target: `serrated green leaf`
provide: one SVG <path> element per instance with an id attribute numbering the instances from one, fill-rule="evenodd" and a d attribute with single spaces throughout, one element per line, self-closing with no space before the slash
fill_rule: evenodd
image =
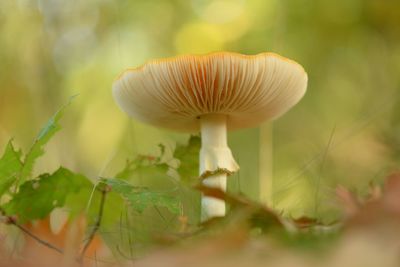
<path id="1" fill-rule="evenodd" d="M 154 169 L 158 169 L 160 171 L 164 174 L 168 169 L 168 165 L 166 164 L 160 163 L 162 155 L 160 157 L 156 157 L 147 155 L 139 155 L 133 160 L 128 160 L 125 165 L 124 169 L 115 175 L 115 178 L 120 179 L 129 179 L 136 174 L 144 170 Z M 163 151 L 162 149 L 162 153 L 163 155 Z"/>
<path id="2" fill-rule="evenodd" d="M 71 194 L 75 194 L 79 192 L 81 188 L 90 186 L 91 184 L 89 180 L 82 175 L 74 173 L 62 167 L 52 174 L 42 174 L 36 179 L 27 181 L 21 185 L 17 194 L 15 194 L 11 200 L 2 207 L 8 215 L 17 215 L 21 223 L 22 222 L 43 218 L 49 214 L 55 207 L 63 207 L 67 197 Z"/>
<path id="3" fill-rule="evenodd" d="M 140 155 L 132 161 L 127 161 L 126 165 L 123 170 L 118 173 L 115 177 L 117 179 L 126 180 L 132 183 L 133 185 L 148 186 L 152 188 L 163 188 L 170 187 L 171 185 L 172 178 L 168 175 L 169 165 L 165 163 L 161 163 L 159 157 L 148 156 Z"/>
<path id="4" fill-rule="evenodd" d="M 23 164 L 19 177 L 19 183 L 23 182 L 30 177 L 36 160 L 44 154 L 44 147 L 48 142 L 52 138 L 56 132 L 58 132 L 61 128 L 59 121 L 62 117 L 65 110 L 70 104 L 74 97 L 71 97 L 67 104 L 65 105 L 55 113 L 41 130 L 35 139 L 35 140 L 29 151 L 26 155 Z"/>
<path id="5" fill-rule="evenodd" d="M 180 211 L 180 202 L 176 197 L 169 195 L 165 193 L 157 192 L 152 191 L 147 188 L 134 186 L 123 180 L 117 179 L 102 179 L 102 182 L 110 186 L 114 192 L 119 193 L 123 198 L 127 200 L 133 210 L 142 213 L 147 207 L 152 206 L 166 207 L 171 213 L 178 214 Z"/>
<path id="6" fill-rule="evenodd" d="M 5 149 L 4 153 L 0 161 L 0 197 L 7 191 L 17 178 L 17 176 L 20 171 L 22 167 L 22 164 L 20 160 L 21 156 L 21 151 L 16 151 L 12 144 L 12 140 L 10 140 L 7 145 Z"/>
<path id="7" fill-rule="evenodd" d="M 169 183 L 169 177 L 167 174 L 168 169 L 169 171 L 169 167 L 167 164 L 163 163 L 158 163 L 160 164 L 143 165 L 139 165 L 131 177 L 132 180 L 141 181 L 143 182 L 140 182 L 141 185 L 146 184 L 152 184 L 149 182 L 152 182 L 154 187 L 156 183 L 162 186 L 159 186 L 163 188 L 168 185 L 164 183 L 166 182 Z"/>
<path id="8" fill-rule="evenodd" d="M 128 160 L 123 170 L 122 170 L 118 173 L 117 173 L 115 177 L 119 179 L 125 179 L 123 180 L 129 179 L 130 175 L 131 177 L 132 175 L 136 169 L 138 165 L 138 164 L 137 160 L 130 161 Z"/>
<path id="9" fill-rule="evenodd" d="M 137 192 L 133 194 L 129 194 L 127 197 L 133 208 L 140 213 L 142 213 L 146 209 L 149 204 L 157 206 L 162 206 L 168 208 L 169 211 L 175 214 L 179 214 L 180 210 L 180 204 L 176 197 L 175 197 L 161 193 L 144 190 L 144 191 Z"/>
<path id="10" fill-rule="evenodd" d="M 135 186 L 134 186 L 123 180 L 119 179 L 110 179 L 104 178 L 100 181 L 103 183 L 111 187 L 112 191 L 116 192 L 124 196 L 127 195 L 132 192 L 141 190 L 142 188 Z"/>
<path id="11" fill-rule="evenodd" d="M 196 136 L 191 136 L 187 145 L 177 145 L 177 146 L 174 152 L 174 157 L 180 161 L 180 165 L 177 169 L 182 181 L 191 183 L 195 180 L 197 183 L 199 174 L 198 175 L 199 167 L 199 154 L 201 146 L 201 141 L 200 137 Z"/>

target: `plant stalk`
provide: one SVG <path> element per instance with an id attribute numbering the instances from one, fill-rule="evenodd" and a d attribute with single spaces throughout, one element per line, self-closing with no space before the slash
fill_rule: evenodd
<path id="1" fill-rule="evenodd" d="M 200 154 L 200 175 L 203 179 L 202 183 L 209 187 L 218 188 L 226 192 L 227 180 L 227 175 L 231 174 L 237 171 L 239 168 L 232 155 L 227 143 L 227 116 L 222 114 L 209 114 L 201 116 L 200 121 L 202 144 Z M 203 196 L 201 202 L 201 220 L 204 221 L 214 217 L 223 217 L 226 213 L 225 201 L 211 197 Z"/>

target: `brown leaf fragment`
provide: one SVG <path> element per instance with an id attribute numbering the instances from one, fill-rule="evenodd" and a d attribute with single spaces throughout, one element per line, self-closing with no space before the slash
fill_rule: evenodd
<path id="1" fill-rule="evenodd" d="M 400 172 L 395 172 L 388 176 L 382 190 L 376 186 L 372 187 L 369 196 L 361 202 L 359 199 L 357 209 L 355 209 L 353 205 L 353 210 L 348 219 L 345 226 L 356 227 L 362 227 L 360 226 L 388 228 L 395 226 L 400 228 Z M 347 195 L 347 201 L 351 196 L 351 200 L 346 202 L 347 204 L 347 208 L 352 205 L 348 205 L 354 202 L 355 196 L 353 195 Z"/>
<path id="2" fill-rule="evenodd" d="M 387 210 L 391 212 L 398 213 L 400 216 L 400 172 L 396 172 L 389 175 L 384 186 L 383 193 L 383 203 Z"/>
<path id="3" fill-rule="evenodd" d="M 361 204 L 358 199 L 356 195 L 348 189 L 343 186 L 339 185 L 336 189 L 336 195 L 338 199 L 342 206 L 346 216 L 348 217 L 352 216 L 358 212 Z"/>
<path id="4" fill-rule="evenodd" d="M 319 221 L 315 218 L 305 217 L 307 216 L 304 216 L 294 219 L 293 220 L 294 225 L 298 228 L 300 229 L 304 229 L 312 227 L 318 225 L 320 225 Z"/>

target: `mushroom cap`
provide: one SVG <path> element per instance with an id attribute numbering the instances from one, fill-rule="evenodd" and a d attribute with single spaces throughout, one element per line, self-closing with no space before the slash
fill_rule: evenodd
<path id="1" fill-rule="evenodd" d="M 293 61 L 273 53 L 263 53 L 256 55 L 245 55 L 227 52 L 222 52 L 205 55 L 186 55 L 165 59 L 151 61 L 142 66 L 124 71 L 113 83 L 113 94 L 116 101 L 123 110 L 131 116 L 139 120 L 152 125 L 184 132 L 197 132 L 200 127 L 199 117 L 205 114 L 225 114 L 227 118 L 227 129 L 231 130 L 243 128 L 254 127 L 264 121 L 274 119 L 286 112 L 300 100 L 305 93 L 307 85 L 307 75 L 302 66 Z"/>

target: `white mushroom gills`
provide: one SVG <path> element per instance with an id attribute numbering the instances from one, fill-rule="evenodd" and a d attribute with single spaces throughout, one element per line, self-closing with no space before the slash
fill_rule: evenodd
<path id="1" fill-rule="evenodd" d="M 220 189 L 225 192 L 227 184 L 227 175 L 236 171 L 240 168 L 233 157 L 230 149 L 227 143 L 227 116 L 222 114 L 208 114 L 200 117 L 200 124 L 202 143 L 200 153 L 200 176 L 203 177 L 202 183 L 207 186 Z M 226 206 L 224 201 L 216 198 L 206 196 L 202 196 L 201 203 L 201 217 L 202 221 L 215 217 L 223 217 L 226 213 Z"/>

